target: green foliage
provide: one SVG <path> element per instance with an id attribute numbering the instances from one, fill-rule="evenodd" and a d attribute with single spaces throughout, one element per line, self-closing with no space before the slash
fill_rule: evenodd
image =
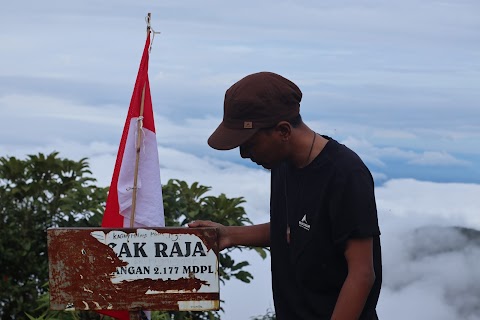
<path id="1" fill-rule="evenodd" d="M 14 157 L 0 157 L 0 263 L 1 267 L 0 284 L 0 319 L 23 319 L 25 310 L 34 316 L 39 313 L 35 311 L 36 299 L 47 289 L 42 286 L 48 279 L 48 268 L 46 230 L 50 227 L 81 227 L 98 225 L 103 211 L 107 190 L 94 185 L 95 180 L 91 175 L 86 159 L 75 161 L 58 158 L 56 152 L 48 155 L 29 155 L 26 160 L 20 160 Z"/>
<path id="2" fill-rule="evenodd" d="M 267 310 L 267 313 L 264 315 L 259 316 L 255 317 L 252 317 L 251 320 L 276 320 L 276 316 L 274 312 L 271 310 Z"/>
<path id="3" fill-rule="evenodd" d="M 93 312 L 59 312 L 49 310 L 48 282 L 48 269 L 46 231 L 49 227 L 98 227 L 101 223 L 108 189 L 95 186 L 86 158 L 76 161 L 58 158 L 58 152 L 47 155 L 29 155 L 26 160 L 20 160 L 13 157 L 0 157 L 0 264 L 1 268 L 0 281 L 0 320 L 21 319 L 81 319 L 101 319 L 100 314 Z M 252 224 L 241 205 L 246 201 L 242 198 L 228 198 L 223 194 L 217 197 L 205 195 L 211 189 L 196 182 L 189 186 L 185 181 L 171 180 L 163 187 L 163 192 L 166 226 L 183 226 L 192 220 L 212 220 L 225 225 L 236 226 Z M 230 255 L 232 248 L 222 251 L 219 257 L 221 283 L 234 278 L 249 283 L 254 276 L 243 269 L 249 265 L 247 261 L 235 262 Z M 221 319 L 218 312 L 152 312 L 152 320 L 208 320 Z M 268 252 L 262 248 L 239 248 L 256 250 L 264 259 Z"/>

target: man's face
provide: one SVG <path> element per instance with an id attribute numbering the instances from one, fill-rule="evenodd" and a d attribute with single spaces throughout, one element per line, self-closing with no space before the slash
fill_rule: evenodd
<path id="1" fill-rule="evenodd" d="M 275 129 L 276 128 L 260 129 L 256 134 L 239 147 L 241 158 L 248 158 L 252 161 L 262 166 L 267 169 L 271 169 L 281 161 L 283 160 L 281 153 L 281 139 Z"/>

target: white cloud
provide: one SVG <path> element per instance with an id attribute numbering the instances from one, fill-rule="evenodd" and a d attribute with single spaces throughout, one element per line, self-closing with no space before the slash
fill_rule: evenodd
<path id="1" fill-rule="evenodd" d="M 383 284 L 378 307 L 379 317 L 395 320 L 406 319 L 463 319 L 476 320 L 480 319 L 480 311 L 477 306 L 480 296 L 480 270 L 477 262 L 480 258 L 480 231 L 470 231 L 460 228 L 469 228 L 480 230 L 479 200 L 480 184 L 437 183 L 407 179 L 395 179 L 387 182 L 376 190 L 377 203 L 382 234 Z"/>
<path id="2" fill-rule="evenodd" d="M 384 280 L 378 309 L 380 317 L 394 320 L 399 319 L 480 319 L 478 304 L 480 297 L 480 270 L 476 267 L 480 254 L 480 232 L 466 229 L 432 226 L 426 227 L 406 228 L 401 224 L 394 228 L 384 228 L 383 259 Z"/>
<path id="3" fill-rule="evenodd" d="M 435 165 L 446 166 L 453 165 L 458 166 L 464 166 L 469 164 L 469 162 L 458 159 L 447 153 L 446 152 L 426 151 L 414 158 L 407 162 L 411 164 L 424 165 Z"/>
<path id="4" fill-rule="evenodd" d="M 378 183 L 384 182 L 384 181 L 388 180 L 388 176 L 386 174 L 379 172 L 373 171 L 371 172 L 375 182 Z"/>
<path id="5" fill-rule="evenodd" d="M 378 147 L 365 139 L 360 139 L 352 137 L 349 137 L 341 142 L 357 152 L 367 163 L 383 167 L 386 167 L 385 160 L 392 159 L 402 160 L 406 163 L 412 165 L 447 166 L 465 166 L 470 165 L 470 162 L 459 159 L 444 151 L 428 151 L 418 152 L 411 150 L 394 147 Z"/>
<path id="6" fill-rule="evenodd" d="M 26 118 L 34 118 L 40 126 L 46 120 L 57 122 L 60 128 L 62 120 L 72 120 L 89 124 L 100 125 L 117 125 L 125 120 L 126 113 L 126 109 L 122 107 L 108 105 L 100 106 L 92 106 L 78 103 L 78 102 L 50 96 L 10 94 L 11 95 L 0 96 L 0 110 L 2 110 L 2 114 L 10 119 L 14 119 L 21 124 Z M 121 110 L 125 110 L 124 114 L 118 114 Z"/>
<path id="7" fill-rule="evenodd" d="M 454 183 L 439 183 L 424 181 L 420 181 L 413 179 L 396 179 L 387 181 L 383 186 L 376 188 L 377 205 L 380 212 L 385 212 L 392 215 L 408 219 L 412 217 L 412 223 L 419 224 L 457 225 L 476 228 L 480 230 L 480 192 L 480 184 Z"/>

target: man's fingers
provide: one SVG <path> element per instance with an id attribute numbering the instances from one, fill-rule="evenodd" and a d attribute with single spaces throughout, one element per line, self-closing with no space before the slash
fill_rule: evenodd
<path id="1" fill-rule="evenodd" d="M 196 220 L 189 223 L 188 222 L 188 226 L 193 228 L 198 227 L 215 227 L 216 225 L 214 222 L 210 221 L 198 220 Z"/>

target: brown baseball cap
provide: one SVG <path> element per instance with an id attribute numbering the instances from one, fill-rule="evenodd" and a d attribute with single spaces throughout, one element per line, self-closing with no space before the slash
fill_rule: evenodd
<path id="1" fill-rule="evenodd" d="M 256 133 L 259 129 L 273 127 L 279 122 L 285 120 L 291 120 L 299 114 L 300 102 L 302 97 L 302 93 L 298 86 L 289 80 L 277 74 L 270 72 L 259 72 L 245 77 L 234 84 L 226 91 L 224 102 L 224 113 L 223 120 L 218 127 L 208 139 L 208 144 L 213 148 L 219 150 L 228 150 L 236 148 L 245 142 Z"/>

